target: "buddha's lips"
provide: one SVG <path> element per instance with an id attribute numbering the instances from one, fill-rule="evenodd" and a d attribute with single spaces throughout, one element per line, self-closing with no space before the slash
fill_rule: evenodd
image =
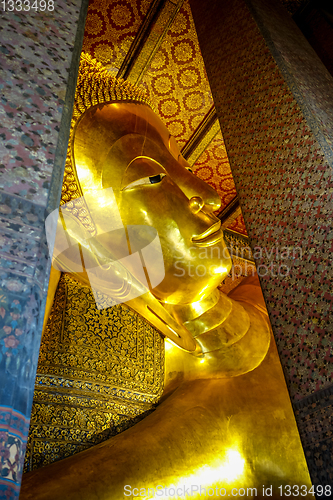
<path id="1" fill-rule="evenodd" d="M 223 232 L 221 226 L 221 221 L 217 221 L 216 223 L 212 225 L 212 226 L 202 233 L 200 235 L 192 237 L 192 243 L 197 246 L 209 246 L 213 245 L 217 243 L 221 240 L 223 236 Z"/>

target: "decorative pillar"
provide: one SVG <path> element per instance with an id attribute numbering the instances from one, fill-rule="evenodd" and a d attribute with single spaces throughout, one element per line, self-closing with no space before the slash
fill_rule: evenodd
<path id="1" fill-rule="evenodd" d="M 61 182 L 66 154 L 79 57 L 82 43 L 87 1 L 75 0 L 69 1 L 61 0 L 31 1 L 29 2 L 1 2 L 0 9 L 1 21 L 0 25 L 2 45 L 0 49 L 1 73 L 0 134 L 1 138 L 0 217 L 1 230 L 0 239 L 0 491 L 0 499 L 18 499 L 25 448 L 27 439 L 49 272 L 48 252 L 45 241 L 44 223 L 46 215 L 59 206 Z"/>
<path id="2" fill-rule="evenodd" d="M 275 0 L 213 0 L 209 3 L 198 0 L 190 0 L 193 15 L 210 84 L 241 206 L 285 375 L 294 407 L 313 484 L 333 485 L 333 469 L 331 454 L 333 444 L 330 422 L 333 413 L 331 404 L 333 398 L 332 319 L 333 280 L 331 263 L 333 246 L 332 224 L 333 108 L 333 79 L 283 7 Z"/>

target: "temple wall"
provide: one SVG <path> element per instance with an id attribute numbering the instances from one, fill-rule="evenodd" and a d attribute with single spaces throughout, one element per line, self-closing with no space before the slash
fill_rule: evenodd
<path id="1" fill-rule="evenodd" d="M 332 327 L 332 268 L 331 263 L 332 241 L 332 117 L 333 91 L 332 78 L 283 7 L 275 1 L 214 0 L 207 6 L 199 0 L 191 0 L 191 6 L 211 88 L 241 206 L 252 247 L 286 379 L 292 399 L 312 479 L 315 484 L 333 484 L 333 470 L 330 455 L 332 440 L 329 429 L 333 400 L 331 343 Z"/>
<path id="2" fill-rule="evenodd" d="M 333 76 L 333 17 L 332 8 L 326 0 L 317 1 L 311 0 L 297 13 L 293 17 L 302 32 L 327 68 L 331 75 Z M 330 7 L 330 12 L 326 9 Z"/>
<path id="3" fill-rule="evenodd" d="M 2 96 L 0 106 L 0 134 L 1 138 L 0 219 L 1 228 L 0 251 L 0 278 L 1 282 L 0 305 L 0 499 L 18 498 L 26 442 L 28 431 L 49 270 L 47 262 L 48 253 L 45 241 L 44 224 L 46 215 L 59 205 L 61 181 L 66 153 L 79 55 L 81 49 L 84 23 L 87 2 L 58 0 L 54 2 L 46 2 L 46 11 L 41 11 L 39 2 L 34 4 L 39 8 L 28 11 L 4 11 L 4 1 L 1 5 L 1 29 L 0 68 Z M 6 8 L 10 10 L 12 2 L 6 2 Z"/>

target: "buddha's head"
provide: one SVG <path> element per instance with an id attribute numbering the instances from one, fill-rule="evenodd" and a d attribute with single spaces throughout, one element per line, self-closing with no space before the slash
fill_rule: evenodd
<path id="1" fill-rule="evenodd" d="M 229 272 L 231 265 L 230 257 L 224 244 L 220 221 L 213 214 L 220 206 L 219 196 L 211 187 L 192 173 L 189 165 L 183 158 L 175 140 L 142 96 L 119 97 L 115 99 L 115 81 L 95 62 L 85 55 L 81 63 L 85 68 L 84 77 L 79 80 L 76 103 L 83 101 L 85 91 L 96 96 L 79 109 L 79 104 L 71 141 L 71 162 L 75 169 L 73 174 L 67 164 L 68 175 L 76 175 L 80 190 L 79 195 L 98 197 L 101 191 L 111 187 L 124 226 L 151 226 L 157 230 L 162 249 L 166 276 L 152 291 L 153 295 L 162 302 L 177 304 L 194 302 L 209 295 Z M 112 87 L 113 94 L 104 95 L 107 84 Z M 117 236 L 109 234 L 114 249 Z M 105 213 L 105 226 L 102 231 L 107 232 L 108 214 Z M 131 88 L 127 83 L 122 83 L 128 93 Z M 112 258 L 121 258 L 114 250 Z M 92 222 L 86 218 L 86 225 Z M 87 83 L 89 74 L 91 81 Z"/>

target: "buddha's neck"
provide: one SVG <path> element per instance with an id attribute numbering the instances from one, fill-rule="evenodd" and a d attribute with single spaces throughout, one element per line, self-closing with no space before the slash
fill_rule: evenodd
<path id="1" fill-rule="evenodd" d="M 179 304 L 175 305 L 166 305 L 167 310 L 176 320 L 180 324 L 184 325 L 191 333 L 201 346 L 203 352 L 210 352 L 230 345 L 238 341 L 248 330 L 250 326 L 250 320 L 248 314 L 240 303 L 229 298 L 217 289 L 207 297 L 197 302 L 184 305 Z"/>

